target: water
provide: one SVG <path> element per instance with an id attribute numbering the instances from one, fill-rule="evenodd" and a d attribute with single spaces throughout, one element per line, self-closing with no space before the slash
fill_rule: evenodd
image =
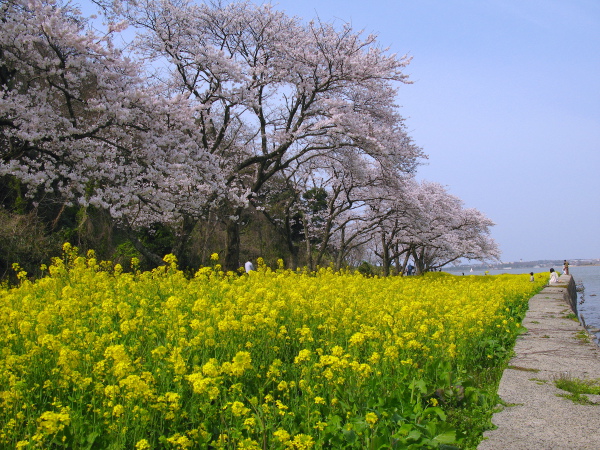
<path id="1" fill-rule="evenodd" d="M 597 340 L 600 339 L 600 266 L 582 266 L 578 267 L 570 267 L 570 273 L 578 285 L 582 284 L 584 288 L 582 292 L 578 292 L 578 312 L 592 333 L 596 334 Z"/>
<path id="2" fill-rule="evenodd" d="M 570 265 L 570 273 L 573 277 L 578 287 L 578 313 L 583 319 L 590 332 L 596 336 L 598 342 L 600 342 L 600 266 L 574 266 Z M 522 267 L 513 269 L 490 269 L 488 273 L 492 275 L 506 273 L 515 274 L 548 272 L 550 267 L 546 268 L 534 267 Z M 484 275 L 484 270 L 475 270 L 472 272 L 464 271 L 465 275 Z M 554 267 L 559 273 L 562 272 L 562 267 Z M 459 274 L 463 273 L 452 270 L 449 270 L 450 273 Z M 579 288 L 583 284 L 583 292 Z"/>

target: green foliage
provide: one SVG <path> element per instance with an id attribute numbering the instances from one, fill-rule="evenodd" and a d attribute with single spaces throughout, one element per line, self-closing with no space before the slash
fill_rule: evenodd
<path id="1" fill-rule="evenodd" d="M 600 395 L 600 379 L 582 379 L 574 378 L 566 374 L 567 375 L 562 375 L 554 381 L 555 386 L 558 388 L 569 392 L 571 394 L 558 394 L 559 396 L 567 398 L 576 403 L 581 404 L 596 404 L 589 399 L 585 394 Z"/>
<path id="2" fill-rule="evenodd" d="M 527 368 L 519 366 L 511 365 L 509 365 L 508 368 L 514 370 L 524 371 L 529 372 L 534 372 L 536 373 L 540 371 L 540 369 L 532 368 Z"/>
<path id="3" fill-rule="evenodd" d="M 373 276 L 374 274 L 374 269 L 372 265 L 365 261 L 364 261 L 357 267 L 358 272 L 365 276 Z"/>
<path id="4" fill-rule="evenodd" d="M 591 342 L 591 338 L 589 334 L 586 330 L 581 330 L 576 334 L 575 338 L 584 343 L 588 343 Z"/>
<path id="5" fill-rule="evenodd" d="M 117 245 L 113 254 L 113 261 L 125 267 L 135 258 L 139 261 L 143 256 L 138 252 L 130 241 L 126 241 Z"/>
<path id="6" fill-rule="evenodd" d="M 32 275 L 40 275 L 39 268 L 42 263 L 47 261 L 49 255 L 59 254 L 61 242 L 54 237 L 46 234 L 44 227 L 34 212 L 23 214 L 13 214 L 0 207 L 0 277 L 5 278 L 12 275 L 12 264 L 18 262 L 25 271 Z"/>
<path id="7" fill-rule="evenodd" d="M 312 213 L 315 214 L 321 212 L 325 210 L 327 206 L 327 202 L 328 194 L 326 190 L 322 188 L 312 188 L 303 193 L 302 197 L 308 204 Z"/>

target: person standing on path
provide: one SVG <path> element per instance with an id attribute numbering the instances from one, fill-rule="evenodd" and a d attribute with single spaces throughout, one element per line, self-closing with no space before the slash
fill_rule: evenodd
<path id="1" fill-rule="evenodd" d="M 564 260 L 563 273 L 563 274 L 568 275 L 569 275 L 569 265 L 568 261 Z"/>

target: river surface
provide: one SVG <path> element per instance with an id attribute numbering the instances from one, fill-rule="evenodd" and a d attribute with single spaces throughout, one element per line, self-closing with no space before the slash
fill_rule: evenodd
<path id="1" fill-rule="evenodd" d="M 597 341 L 600 341 L 600 266 L 574 266 L 570 265 L 570 273 L 574 279 L 578 288 L 578 314 L 583 317 L 583 321 L 591 333 L 596 335 Z M 549 272 L 550 267 L 546 268 L 534 267 L 521 267 L 517 269 L 490 269 L 488 274 L 493 275 L 505 273 L 518 274 L 533 272 L 536 273 Z M 465 275 L 484 275 L 484 270 L 473 270 L 473 272 L 465 272 Z M 449 270 L 448 273 L 458 274 L 462 273 L 454 270 Z M 560 273 L 562 272 L 562 266 L 554 268 Z"/>

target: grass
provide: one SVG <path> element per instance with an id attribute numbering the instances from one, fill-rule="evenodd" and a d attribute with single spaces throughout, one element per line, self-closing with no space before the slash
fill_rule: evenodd
<path id="1" fill-rule="evenodd" d="M 575 338 L 581 342 L 584 343 L 589 343 L 591 340 L 590 336 L 588 332 L 584 330 L 580 330 L 580 331 L 576 333 Z"/>
<path id="2" fill-rule="evenodd" d="M 519 366 L 511 365 L 509 365 L 508 368 L 510 369 L 523 371 L 530 372 L 534 372 L 536 373 L 540 371 L 539 369 L 531 368 L 527 368 Z"/>
<path id="3" fill-rule="evenodd" d="M 599 405 L 591 400 L 585 395 L 600 395 L 600 379 L 582 379 L 574 378 L 567 374 L 564 374 L 554 380 L 555 386 L 560 389 L 569 392 L 569 394 L 557 394 L 557 396 L 566 398 L 578 404 L 591 405 Z"/>
<path id="4" fill-rule="evenodd" d="M 572 320 L 576 322 L 579 322 L 578 316 L 575 314 L 571 312 L 571 313 L 566 314 L 563 318 Z"/>
<path id="5" fill-rule="evenodd" d="M 497 394 L 499 383 L 507 363 L 510 358 L 510 354 L 506 355 L 504 363 L 499 365 L 481 370 L 473 380 L 474 385 L 478 386 L 480 390 L 477 400 L 464 405 L 461 407 L 449 409 L 447 418 L 448 422 L 456 428 L 458 434 L 465 436 L 462 446 L 462 449 L 475 450 L 482 439 L 483 433 L 487 430 L 495 428 L 491 421 L 493 414 L 500 410 L 497 405 L 507 406 Z"/>
<path id="6" fill-rule="evenodd" d="M 524 406 L 524 403 L 512 403 L 506 402 L 502 400 L 502 401 L 499 402 L 500 406 L 497 410 L 496 412 L 502 411 L 503 408 L 519 406 Z"/>

